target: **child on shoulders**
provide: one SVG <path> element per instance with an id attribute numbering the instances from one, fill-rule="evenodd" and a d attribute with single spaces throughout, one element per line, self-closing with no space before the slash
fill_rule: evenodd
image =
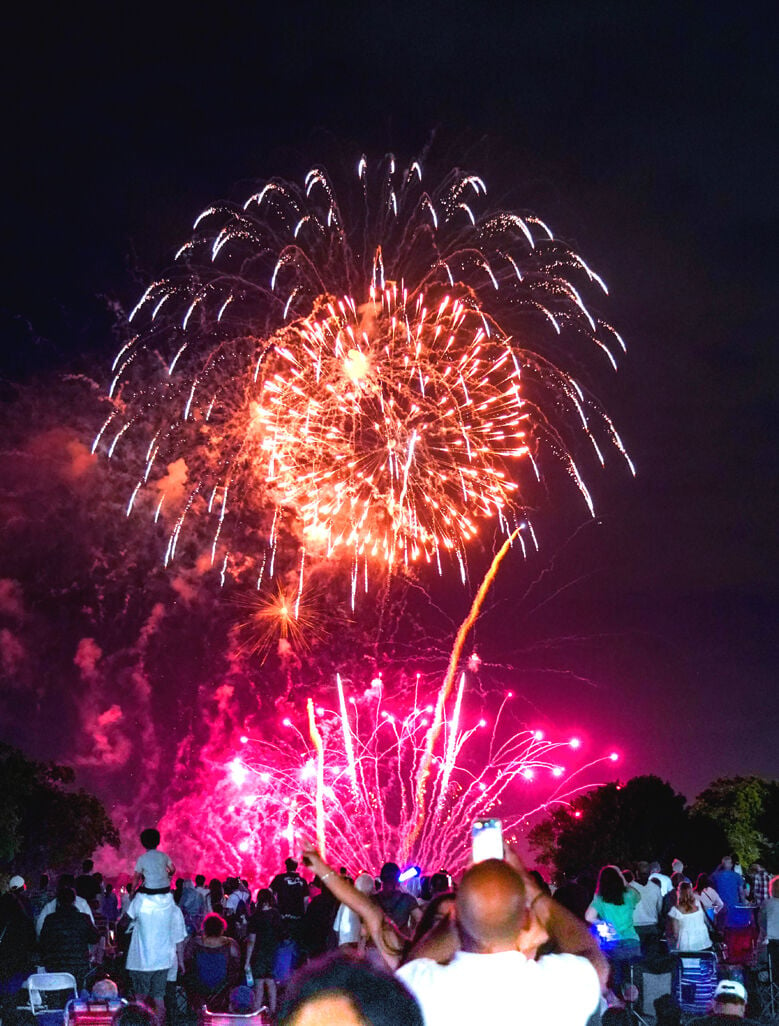
<path id="1" fill-rule="evenodd" d="M 136 863 L 132 885 L 132 894 L 139 890 L 142 894 L 159 894 L 170 893 L 171 889 L 170 881 L 175 872 L 175 866 L 167 854 L 159 850 L 160 838 L 159 831 L 153 828 L 147 828 L 140 835 L 140 842 L 146 850 L 139 857 Z"/>

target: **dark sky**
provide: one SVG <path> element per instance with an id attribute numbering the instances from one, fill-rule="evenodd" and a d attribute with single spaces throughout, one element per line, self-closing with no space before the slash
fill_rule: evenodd
<path id="1" fill-rule="evenodd" d="M 776 480 L 777 76 L 777 16 L 756 5 L 626 3 L 422 3 L 252 4 L 126 6 L 87 16 L 76 4 L 19 13 L 4 42 L 3 272 L 0 293 L 4 376 L 19 381 L 41 373 L 84 369 L 106 382 L 114 348 L 104 296 L 130 303 L 186 236 L 194 215 L 214 199 L 244 191 L 238 184 L 275 173 L 299 177 L 332 134 L 347 152 L 416 156 L 434 131 L 452 163 L 472 161 L 502 202 L 533 209 L 577 247 L 610 285 L 608 314 L 630 347 L 615 380 L 603 375 L 602 396 L 638 466 L 635 482 L 611 463 L 596 489 L 600 518 L 568 540 L 582 521 L 567 515 L 546 530 L 544 555 L 553 569 L 523 598 L 539 567 L 500 580 L 494 600 L 515 613 L 511 643 L 485 622 L 485 645 L 508 662 L 521 651 L 526 693 L 547 718 L 578 719 L 625 751 L 624 773 L 657 772 L 691 797 L 716 775 L 778 774 Z M 545 638 L 570 638 L 561 674 L 548 673 Z"/>

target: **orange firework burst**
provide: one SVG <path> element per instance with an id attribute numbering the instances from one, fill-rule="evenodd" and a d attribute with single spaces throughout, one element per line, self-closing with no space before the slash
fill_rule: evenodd
<path id="1" fill-rule="evenodd" d="M 308 649 L 311 643 L 323 635 L 322 626 L 312 608 L 302 597 L 298 588 L 286 588 L 278 583 L 274 594 L 264 595 L 249 603 L 249 616 L 238 625 L 237 629 L 245 650 L 264 659 L 273 647 L 280 644 L 297 650 Z"/>
<path id="2" fill-rule="evenodd" d="M 349 218 L 324 170 L 309 171 L 303 188 L 274 179 L 238 207 L 213 207 L 201 213 L 172 273 L 149 286 L 130 317 L 138 330 L 118 354 L 109 396 L 113 407 L 94 444 L 136 473 L 126 512 L 144 510 L 167 527 L 166 563 L 174 558 L 185 526 L 207 520 L 212 561 L 227 571 L 229 544 L 241 532 L 241 555 L 262 560 L 272 578 L 278 531 L 294 522 L 307 552 L 348 554 L 353 564 L 353 594 L 358 564 L 407 565 L 418 559 L 441 564 L 441 552 L 453 552 L 463 566 L 467 546 L 483 521 L 497 521 L 507 537 L 524 520 L 526 471 L 539 480 L 546 458 L 562 461 L 592 512 L 593 504 L 573 452 L 583 435 L 601 464 L 604 439 L 627 456 L 609 419 L 564 364 L 581 361 L 581 340 L 586 340 L 616 368 L 615 350 L 624 348 L 620 335 L 588 310 L 582 295 L 594 286 L 606 290 L 600 278 L 537 218 L 485 209 L 485 185 L 479 177 L 454 170 L 430 193 L 423 188 L 419 163 L 400 171 L 390 156 L 373 177 L 364 158 L 358 163 L 359 213 Z"/>
<path id="3" fill-rule="evenodd" d="M 477 519 L 507 514 L 517 487 L 509 463 L 528 453 L 519 377 L 509 344 L 495 328 L 488 336 L 483 313 L 440 289 L 437 296 L 420 292 L 413 300 L 393 282 L 359 308 L 350 297 L 326 302 L 326 308 L 277 333 L 273 353 L 248 391 L 243 451 L 259 479 L 281 503 L 296 509 L 309 548 L 325 545 L 328 553 L 340 547 L 393 564 L 464 546 L 477 531 Z"/>

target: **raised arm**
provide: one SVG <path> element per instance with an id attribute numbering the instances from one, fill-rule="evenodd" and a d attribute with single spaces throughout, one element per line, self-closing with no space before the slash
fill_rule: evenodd
<path id="1" fill-rule="evenodd" d="M 301 857 L 304 864 L 312 868 L 324 886 L 328 888 L 336 899 L 357 914 L 363 922 L 371 938 L 381 953 L 386 964 L 393 969 L 397 967 L 404 944 L 404 939 L 386 918 L 380 907 L 325 862 L 313 846 L 304 846 Z"/>
<path id="2" fill-rule="evenodd" d="M 602 988 L 606 986 L 609 974 L 609 966 L 595 939 L 583 922 L 542 890 L 527 871 L 521 859 L 514 850 L 506 852 L 506 861 L 520 873 L 524 881 L 530 920 L 527 932 L 534 938 L 540 929 L 546 933 L 559 952 L 577 955 L 587 959 L 593 966 L 599 978 Z M 518 949 L 523 950 L 523 938 L 521 934 L 518 940 Z M 594 909 L 590 906 L 587 917 Z"/>

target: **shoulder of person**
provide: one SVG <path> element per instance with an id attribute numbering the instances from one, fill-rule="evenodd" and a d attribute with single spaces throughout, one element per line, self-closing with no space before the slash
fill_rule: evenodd
<path id="1" fill-rule="evenodd" d="M 550 987 L 550 995 L 556 995 L 561 1001 L 568 1003 L 572 1000 L 581 1000 L 583 1006 L 588 1004 L 594 1012 L 601 988 L 597 971 L 591 961 L 583 956 L 570 953 L 556 953 L 542 956 L 537 963 Z"/>
<path id="2" fill-rule="evenodd" d="M 445 965 L 441 965 L 430 958 L 414 958 L 397 969 L 395 973 L 400 979 L 412 986 L 418 982 L 430 981 L 440 976 L 449 968 Z"/>
<path id="3" fill-rule="evenodd" d="M 576 974 L 587 977 L 593 974 L 597 981 L 597 974 L 589 959 L 581 955 L 568 952 L 556 952 L 542 955 L 535 963 L 543 968 L 548 972 L 558 972 L 572 975 Z"/>

